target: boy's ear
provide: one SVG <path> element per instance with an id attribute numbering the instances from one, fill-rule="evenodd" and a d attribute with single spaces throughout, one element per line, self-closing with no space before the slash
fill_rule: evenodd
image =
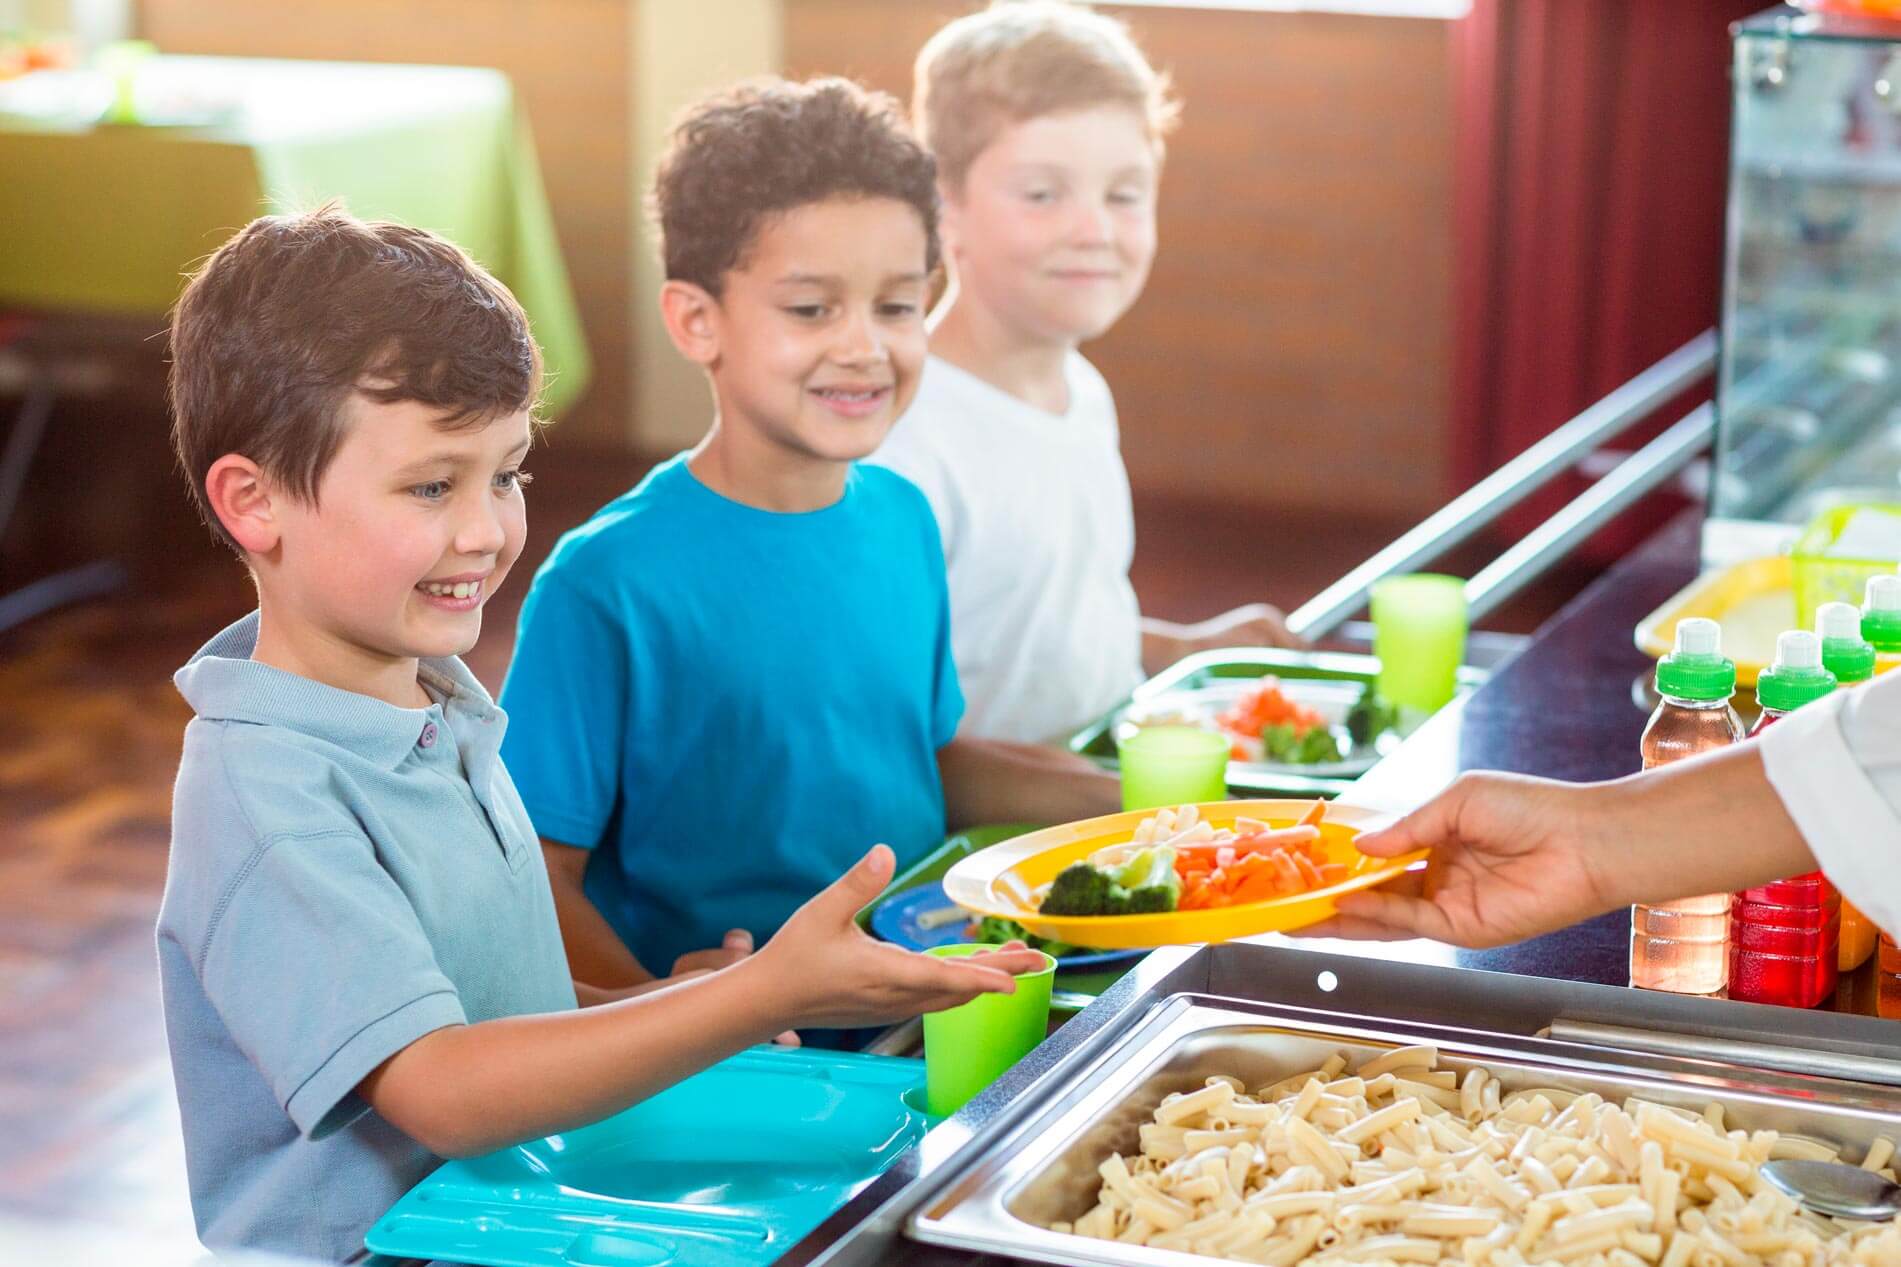
<path id="1" fill-rule="evenodd" d="M 702 367 L 711 368 L 718 359 L 720 344 L 720 315 L 718 302 L 708 291 L 696 284 L 676 279 L 664 282 L 660 295 L 660 303 L 665 327 L 677 350 L 684 356 Z"/>
<path id="2" fill-rule="evenodd" d="M 249 553 L 266 554 L 276 547 L 281 537 L 282 526 L 275 513 L 272 488 L 258 465 L 250 459 L 238 454 L 226 454 L 213 463 L 206 474 L 205 487 L 207 503 L 224 528 L 239 545 Z"/>

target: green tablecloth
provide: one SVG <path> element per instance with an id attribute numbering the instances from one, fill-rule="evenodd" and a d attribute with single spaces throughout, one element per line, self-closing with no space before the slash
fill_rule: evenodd
<path id="1" fill-rule="evenodd" d="M 591 373 L 588 354 L 528 129 L 505 75 L 488 69 L 158 56 L 140 72 L 140 94 L 177 118 L 216 119 L 191 126 L 96 126 L 76 119 L 103 85 L 77 73 L 47 86 L 72 96 L 74 112 L 0 113 L 0 306 L 137 316 L 168 311 L 192 266 L 254 215 L 313 207 L 338 197 L 359 217 L 392 219 L 434 230 L 457 242 L 513 290 L 529 316 L 548 368 L 547 407 L 557 413 L 580 395 Z"/>

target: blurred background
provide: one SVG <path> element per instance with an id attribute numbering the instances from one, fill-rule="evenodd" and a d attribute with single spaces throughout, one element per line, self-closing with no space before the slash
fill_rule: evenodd
<path id="1" fill-rule="evenodd" d="M 227 0 L 0 0 L 0 714 L 0 1217 L 67 1221 L 106 1198 L 123 1228 L 190 1243 L 177 1130 L 151 968 L 151 926 L 165 865 L 169 783 L 186 714 L 168 676 L 212 632 L 250 607 L 244 573 L 197 525 L 167 449 L 162 328 L 185 272 L 251 216 L 342 197 L 353 212 L 418 222 L 454 236 L 521 295 L 555 371 L 522 580 L 493 602 L 473 667 L 498 687 L 529 571 L 559 535 L 704 429 L 707 394 L 661 333 L 642 192 L 671 116 L 691 98 L 745 75 L 842 73 L 905 98 L 914 52 L 941 22 L 974 6 L 949 0 Z M 1715 322 L 1729 109 L 1727 24 L 1763 6 L 1743 0 L 1341 0 L 1335 3 L 1102 4 L 1126 21 L 1186 104 L 1163 179 L 1159 257 L 1145 297 L 1108 337 L 1085 349 L 1116 391 L 1137 511 L 1136 587 L 1149 613 L 1188 620 L 1259 598 L 1290 608 L 1590 403 Z M 1694 474 L 1644 503 L 1492 618 L 1494 628 L 1528 630 L 1696 492 Z M 1579 486 L 1562 484 L 1447 562 L 1465 572 Z"/>

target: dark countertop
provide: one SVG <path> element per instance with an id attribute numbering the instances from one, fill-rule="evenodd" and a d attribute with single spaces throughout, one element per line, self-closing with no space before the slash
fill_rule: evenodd
<path id="1" fill-rule="evenodd" d="M 1422 802 L 1463 770 L 1492 769 L 1580 781 L 1616 778 L 1639 770 L 1638 744 L 1652 701 L 1646 698 L 1654 663 L 1634 646 L 1633 631 L 1640 620 L 1695 577 L 1698 567 L 1700 518 L 1692 513 L 1681 517 L 1616 564 L 1547 624 L 1479 690 L 1438 714 L 1342 799 L 1401 810 Z M 902 1214 L 880 1210 L 912 1182 L 941 1168 L 969 1137 L 1011 1110 L 1014 1101 L 1061 1058 L 1085 1043 L 1138 994 L 1134 973 L 1079 1015 L 779 1261 L 788 1264 L 814 1263 L 834 1252 L 853 1261 L 968 1266 L 1016 1261 L 902 1241 Z M 1462 951 L 1428 942 L 1379 944 L 1308 940 L 1302 948 L 1620 986 L 1627 984 L 1628 913 L 1618 911 L 1541 938 L 1489 951 Z M 1837 1010 L 1872 1012 L 1872 973 L 1866 968 L 1845 984 L 1836 1001 Z"/>

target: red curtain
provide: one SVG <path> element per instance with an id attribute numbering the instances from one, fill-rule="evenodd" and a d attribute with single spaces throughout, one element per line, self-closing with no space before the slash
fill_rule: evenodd
<path id="1" fill-rule="evenodd" d="M 1763 7 L 1762 0 L 1477 0 L 1454 32 L 1456 119 L 1453 437 L 1452 471 L 1461 489 L 1486 474 L 1643 368 L 1717 321 L 1729 118 L 1729 23 Z M 1508 526 L 1524 529 L 1582 486 L 1561 484 Z"/>

